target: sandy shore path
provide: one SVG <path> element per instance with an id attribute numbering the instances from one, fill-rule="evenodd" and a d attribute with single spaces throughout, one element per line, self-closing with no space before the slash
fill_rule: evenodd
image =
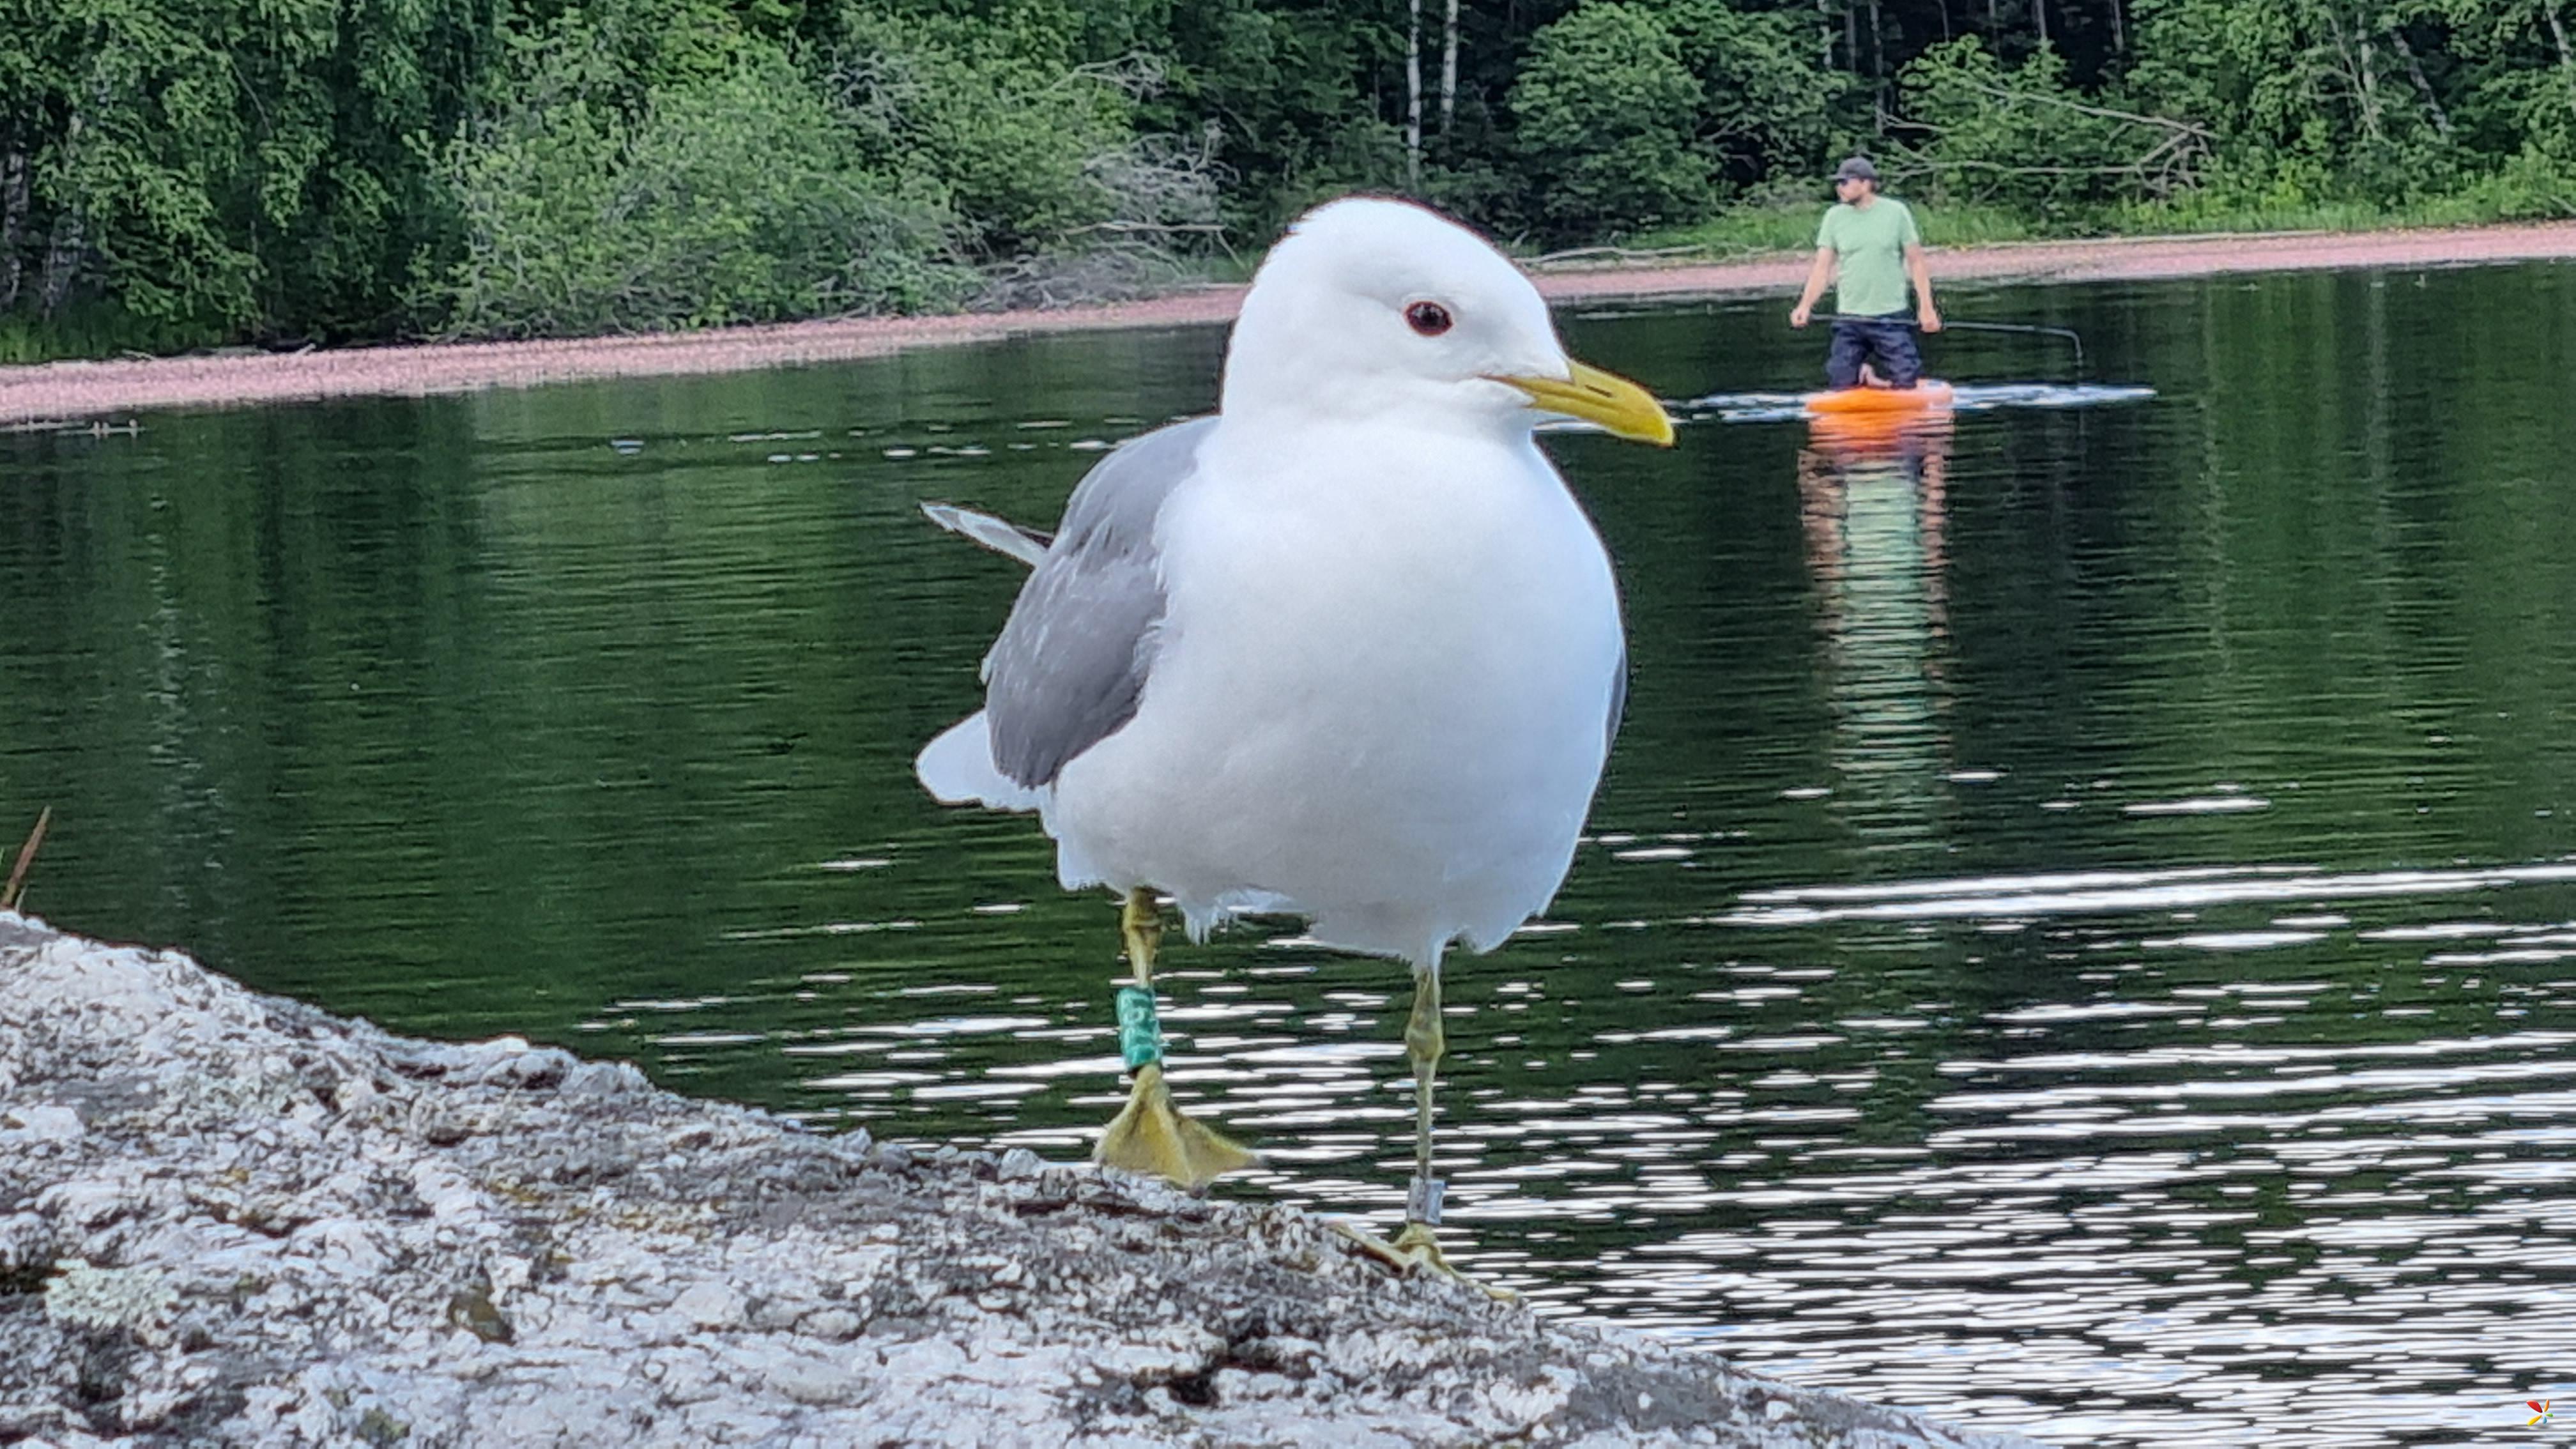
<path id="1" fill-rule="evenodd" d="M 910 348 L 988 341 L 1022 334 L 1219 324 L 1235 315 L 1241 286 L 1204 287 L 1147 301 L 1082 308 L 917 318 L 851 319 L 689 333 L 539 342 L 420 345 L 276 354 L 61 363 L 0 368 L 0 427 L 175 409 L 370 395 L 411 396 L 611 377 L 697 374 L 881 356 Z M 2545 224 L 2342 234 L 2258 234 L 1993 245 L 1935 251 L 1931 271 L 1944 281 L 2161 279 L 2263 271 L 2373 267 L 2413 268 L 2576 258 L 2576 221 Z M 1801 253 L 1708 265 L 1550 273 L 1539 280 L 1543 292 L 1555 301 L 1729 296 L 1796 288 L 1808 263 Z"/>

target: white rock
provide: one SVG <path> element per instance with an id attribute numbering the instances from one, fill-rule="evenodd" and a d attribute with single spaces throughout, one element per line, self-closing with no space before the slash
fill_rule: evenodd
<path id="1" fill-rule="evenodd" d="M 794 1355 L 763 1365 L 762 1376 L 768 1386 L 798 1403 L 816 1405 L 847 1402 L 858 1396 L 861 1382 L 848 1366 L 808 1355 Z"/>
<path id="2" fill-rule="evenodd" d="M 728 1328 L 740 1325 L 744 1319 L 747 1304 L 744 1295 L 728 1283 L 716 1279 L 696 1283 L 681 1293 L 672 1306 L 674 1312 L 703 1328 Z"/>
<path id="3" fill-rule="evenodd" d="M 39 1141 L 60 1141 L 78 1138 L 86 1130 L 77 1112 L 68 1106 L 47 1105 L 0 1109 L 0 1132 L 16 1132 Z"/>

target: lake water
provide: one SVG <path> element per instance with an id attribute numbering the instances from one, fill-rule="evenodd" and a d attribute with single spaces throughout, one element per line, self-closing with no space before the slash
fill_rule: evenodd
<path id="1" fill-rule="evenodd" d="M 1610 541 L 1631 609 L 1630 713 L 1570 882 L 1547 917 L 1495 955 L 1453 959 L 1441 1141 L 1460 1256 L 1548 1311 L 1628 1321 L 1786 1377 L 2072 1443 L 2374 1445 L 2520 1436 L 2526 1398 L 2576 1391 L 2576 559 L 2568 542 L 2576 447 L 2576 267 L 2529 267 L 1955 293 L 1955 314 L 2079 328 L 2090 379 L 2153 395 L 2017 392 L 1902 451 L 1831 448 L 1757 402 L 1807 384 L 1822 348 L 1764 301 L 1569 317 L 1575 350 L 1695 405 L 1670 453 L 1574 434 L 1549 442 Z M 139 433 L 0 436 L 0 836 L 56 810 L 28 906 L 69 929 L 179 945 L 252 983 L 417 1034 L 522 1035 L 640 1061 L 663 1083 L 903 1140 L 1008 1143 L 1075 1158 L 1118 1102 L 1111 904 L 1061 893 L 1032 822 L 935 808 L 910 778 L 917 745 L 976 703 L 975 670 L 1019 571 L 923 524 L 918 499 L 964 500 L 1044 525 L 1104 444 L 1213 403 L 1219 332 L 1075 336 L 756 375 L 142 418 Z M 1219 1193 L 1395 1220 L 1410 1152 L 1402 967 L 1317 953 L 1275 928 L 1166 952 L 1176 1086 L 1273 1160 Z M 1935 372 L 1979 384 L 2071 381 L 2068 350 L 2047 338 L 1961 333 L 1934 343 Z"/>

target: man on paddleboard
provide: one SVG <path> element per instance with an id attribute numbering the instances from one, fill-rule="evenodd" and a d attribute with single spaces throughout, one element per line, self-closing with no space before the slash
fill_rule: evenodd
<path id="1" fill-rule="evenodd" d="M 1867 158 L 1856 156 L 1842 162 L 1833 176 L 1838 200 L 1820 224 L 1813 265 L 1791 319 L 1792 327 L 1805 328 L 1813 316 L 1813 307 L 1830 282 L 1837 284 L 1836 315 L 1826 371 L 1830 388 L 1843 389 L 1861 385 L 1866 375 L 1895 388 L 1911 388 L 1921 376 L 1922 364 L 1913 331 L 1937 332 L 1941 325 L 1915 220 L 1903 201 L 1877 195 L 1878 172 Z M 1915 302 L 1910 323 L 1906 303 L 1909 277 Z"/>

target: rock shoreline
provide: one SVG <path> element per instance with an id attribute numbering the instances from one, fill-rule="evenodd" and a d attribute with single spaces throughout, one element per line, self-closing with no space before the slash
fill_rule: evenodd
<path id="1" fill-rule="evenodd" d="M 411 1040 L 246 989 L 177 954 L 106 945 L 0 912 L 0 1442 L 258 1445 L 1199 1445 L 1696 1444 L 1960 1448 L 2020 1443 L 1764 1378 L 1625 1333 L 1548 1321 L 1454 1283 L 1393 1279 L 1301 1210 L 1203 1201 L 1018 1151 L 919 1154 L 653 1088 L 635 1069 L 510 1040 L 458 1045 Z"/>

